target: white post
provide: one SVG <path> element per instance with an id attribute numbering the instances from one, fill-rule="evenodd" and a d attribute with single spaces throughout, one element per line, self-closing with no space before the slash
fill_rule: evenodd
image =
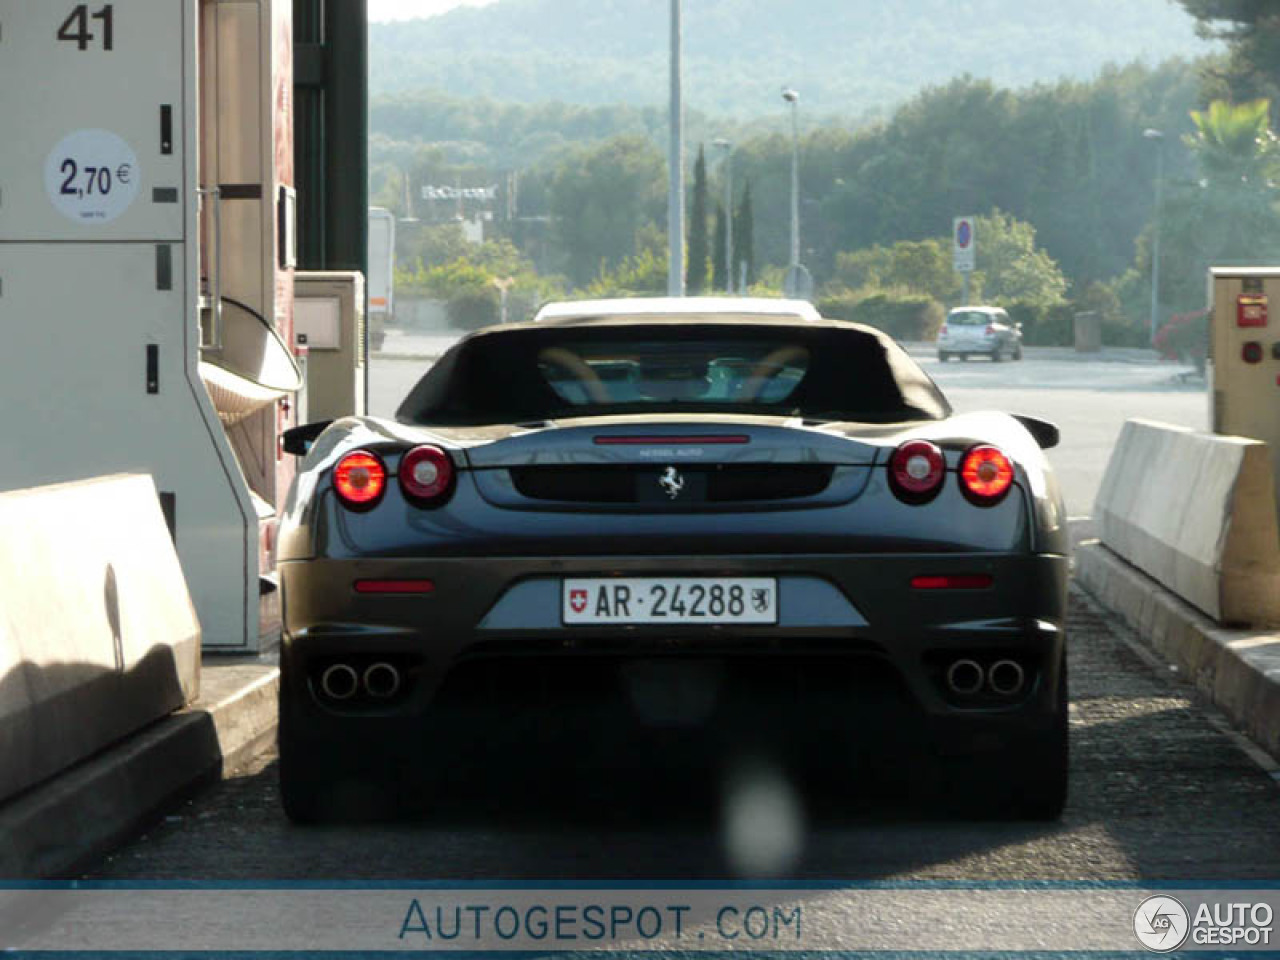
<path id="1" fill-rule="evenodd" d="M 1152 254 L 1152 266 L 1150 320 L 1150 339 L 1154 342 L 1159 322 L 1159 284 L 1160 262 L 1161 204 L 1163 169 L 1163 132 L 1153 129 L 1146 129 L 1143 136 L 1154 141 L 1156 150 L 1155 203 Z"/>
<path id="2" fill-rule="evenodd" d="M 684 261 L 684 191 L 682 93 L 682 0 L 671 0 L 671 23 L 669 189 L 668 227 L 669 239 L 668 293 L 672 296 L 683 296 L 685 292 Z"/>
<path id="3" fill-rule="evenodd" d="M 790 256 L 791 266 L 798 266 L 800 262 L 799 194 L 799 149 L 798 126 L 798 104 L 799 96 L 792 91 L 793 95 L 790 99 L 792 110 L 793 142 L 791 180 L 791 247 Z"/>

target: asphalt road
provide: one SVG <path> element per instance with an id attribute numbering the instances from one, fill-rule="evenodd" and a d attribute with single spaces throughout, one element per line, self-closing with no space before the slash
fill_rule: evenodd
<path id="1" fill-rule="evenodd" d="M 1210 412 L 1203 379 L 1179 380 L 1186 368 L 1149 361 L 1134 362 L 1131 352 L 1117 355 L 1123 359 L 1081 359 L 1066 349 L 1028 348 L 1023 362 L 994 364 L 984 359 L 940 364 L 931 349 L 912 348 L 914 354 L 959 411 L 996 410 L 1042 417 L 1060 425 L 1062 445 L 1049 454 L 1064 488 L 1069 515 L 1089 516 L 1112 449 L 1125 419 L 1136 417 L 1157 420 L 1198 429 L 1207 429 Z M 370 369 L 370 413 L 389 417 L 430 363 L 425 360 L 376 353 Z M 388 345 L 420 356 L 433 355 L 448 347 L 452 337 L 412 337 L 388 341 Z"/>
<path id="2" fill-rule="evenodd" d="M 786 758 L 757 756 L 747 768 L 724 756 L 710 758 L 705 776 L 666 769 L 662 755 L 636 754 L 626 777 L 603 776 L 588 767 L 559 774 L 553 781 L 513 776 L 496 757 L 489 771 L 448 787 L 422 817 L 405 822 L 303 829 L 288 824 L 279 808 L 274 760 L 193 800 L 152 831 L 98 865 L 89 876 L 120 880 L 385 880 L 714 879 L 775 874 L 794 879 L 1021 881 L 1271 880 L 1280 875 L 1280 787 L 1170 672 L 1147 663 L 1083 596 L 1074 594 L 1070 626 L 1072 788 L 1062 822 L 1049 825 L 941 818 L 928 797 L 915 804 L 896 790 L 893 770 L 867 769 L 836 789 L 781 775 Z M 767 771 L 773 769 L 747 788 L 745 770 Z M 422 764 L 433 762 L 430 742 L 420 746 Z"/>

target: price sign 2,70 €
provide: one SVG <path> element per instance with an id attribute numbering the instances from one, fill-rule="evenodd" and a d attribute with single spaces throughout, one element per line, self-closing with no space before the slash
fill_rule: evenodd
<path id="1" fill-rule="evenodd" d="M 68 219 L 83 223 L 106 223 L 120 216 L 133 202 L 137 195 L 140 173 L 136 154 L 126 141 L 112 132 L 98 129 L 87 129 L 73 132 L 62 139 L 49 154 L 45 162 L 44 179 L 46 193 L 53 206 Z"/>

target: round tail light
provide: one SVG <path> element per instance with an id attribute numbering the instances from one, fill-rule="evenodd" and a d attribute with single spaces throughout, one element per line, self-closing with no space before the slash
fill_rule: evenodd
<path id="1" fill-rule="evenodd" d="M 376 455 L 362 449 L 348 454 L 339 461 L 333 472 L 333 486 L 340 500 L 346 505 L 354 508 L 369 507 L 377 503 L 385 491 L 387 475 L 383 461 Z"/>
<path id="2" fill-rule="evenodd" d="M 889 470 L 892 487 L 899 498 L 911 503 L 921 503 L 933 498 L 941 488 L 945 475 L 945 460 L 941 450 L 933 443 L 921 440 L 907 441 L 896 449 L 890 460 Z"/>
<path id="3" fill-rule="evenodd" d="M 994 504 L 1004 497 L 1012 485 L 1015 474 L 1013 463 L 999 448 L 988 445 L 980 445 L 970 449 L 963 458 L 960 471 L 962 489 L 971 501 L 985 506 Z"/>
<path id="4" fill-rule="evenodd" d="M 405 454 L 401 461 L 398 475 L 402 490 L 409 498 L 422 502 L 438 502 L 448 495 L 452 488 L 455 475 L 454 463 L 445 451 L 435 446 L 425 445 L 414 448 Z"/>

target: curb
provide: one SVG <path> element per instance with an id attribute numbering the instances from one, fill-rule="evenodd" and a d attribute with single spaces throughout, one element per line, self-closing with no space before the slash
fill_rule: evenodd
<path id="1" fill-rule="evenodd" d="M 201 698 L 193 705 L 155 723 L 0 806 L 0 878 L 31 879 L 64 876 L 127 839 L 179 799 L 242 768 L 275 743 L 279 668 L 265 664 L 214 664 L 203 666 Z"/>
<path id="2" fill-rule="evenodd" d="M 1280 755 L 1280 634 L 1223 628 L 1096 540 L 1079 544 L 1075 550 L 1075 580 L 1083 589 L 1135 631 L 1144 644 L 1166 660 L 1231 720 L 1269 754 Z"/>

